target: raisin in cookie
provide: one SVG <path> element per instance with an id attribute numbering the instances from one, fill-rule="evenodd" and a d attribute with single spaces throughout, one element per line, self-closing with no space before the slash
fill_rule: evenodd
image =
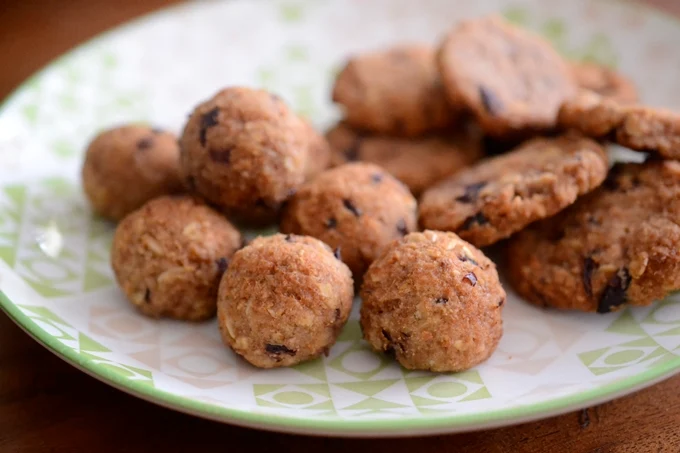
<path id="1" fill-rule="evenodd" d="M 420 223 L 426 229 L 453 231 L 477 246 L 485 246 L 507 237 L 537 220 L 551 216 L 573 203 L 580 196 L 599 186 L 606 177 L 608 164 L 605 150 L 594 141 L 577 136 L 564 136 L 556 138 L 536 138 L 526 142 L 510 153 L 485 160 L 456 174 L 425 192 L 420 203 Z"/>
<path id="2" fill-rule="evenodd" d="M 152 317 L 165 317 L 194 321 L 208 318 L 215 315 L 218 285 L 232 255 L 242 244 L 241 234 L 220 214 L 189 196 L 165 196 L 153 200 L 128 216 L 118 225 L 114 237 L 111 254 L 111 262 L 118 283 L 129 301 L 143 313 Z"/>
<path id="3" fill-rule="evenodd" d="M 422 45 L 409 45 L 358 56 L 350 60 L 338 75 L 332 94 L 333 101 L 343 106 L 347 123 L 357 128 L 378 133 L 403 136 L 416 136 L 429 131 L 445 128 L 454 122 L 455 115 L 445 98 L 435 63 L 435 53 L 432 48 Z"/>
<path id="4" fill-rule="evenodd" d="M 332 162 L 334 166 L 354 161 L 361 161 L 373 163 L 382 167 L 392 175 L 408 186 L 412 193 L 419 194 L 435 183 L 477 161 L 482 156 L 481 139 L 480 134 L 464 131 L 459 133 L 434 135 L 410 139 L 376 135 L 365 135 L 344 123 L 340 123 L 326 134 L 333 151 Z"/>
<path id="5" fill-rule="evenodd" d="M 262 90 L 235 87 L 222 90 L 209 100 L 197 106 L 187 122 L 180 141 L 182 174 L 187 187 L 221 209 L 245 221 L 260 223 L 272 220 L 276 215 L 281 205 L 304 180 L 309 170 L 307 166 L 309 131 L 279 97 Z"/>
<path id="6" fill-rule="evenodd" d="M 223 340 L 226 344 L 252 364 L 262 368 L 289 366 L 315 358 L 327 352 L 335 342 L 350 313 L 353 299 L 353 284 L 350 269 L 337 258 L 329 247 L 318 240 L 308 237 L 278 234 L 273 236 L 258 238 L 235 254 L 220 284 L 218 302 L 218 321 Z"/>
<path id="7" fill-rule="evenodd" d="M 463 21 L 446 36 L 441 45 L 438 56 L 438 64 L 444 86 L 451 103 L 468 107 L 478 120 L 485 132 L 498 137 L 524 135 L 529 132 L 551 129 L 555 126 L 558 111 L 561 104 L 575 93 L 576 85 L 570 68 L 545 40 L 526 31 L 516 28 L 497 16 L 488 16 L 479 19 Z"/>
<path id="8" fill-rule="evenodd" d="M 163 195 L 180 192 L 183 188 L 179 173 L 179 149 L 176 138 L 173 134 L 158 129 L 136 125 L 127 125 L 102 132 L 92 141 L 87 149 L 82 169 L 82 182 L 85 195 L 96 213 L 111 220 L 119 220 L 153 198 Z"/>
<path id="9" fill-rule="evenodd" d="M 572 72 L 577 83 L 580 88 L 594 92 L 600 95 L 614 100 L 623 104 L 630 104 L 638 102 L 638 94 L 635 84 L 629 79 L 612 69 L 605 66 L 589 62 L 573 62 L 571 65 Z"/>
<path id="10" fill-rule="evenodd" d="M 364 337 L 375 350 L 393 355 L 404 368 L 442 372 L 454 372 L 468 369 L 486 360 L 495 351 L 502 334 L 502 310 L 506 295 L 499 281 L 495 265 L 480 251 L 452 233 L 426 231 L 422 233 L 411 233 L 402 240 L 394 243 L 370 266 L 361 289 L 362 304 L 361 313 L 361 325 Z"/>
<path id="11" fill-rule="evenodd" d="M 368 266 L 392 240 L 400 238 L 416 228 L 416 201 L 405 186 L 378 166 L 366 163 L 350 163 L 327 171 L 301 187 L 285 208 L 281 224 L 281 232 L 307 235 L 320 239 L 338 251 L 343 260 L 353 272 L 355 279 L 359 280 Z"/>
<path id="12" fill-rule="evenodd" d="M 573 129 L 591 137 L 601 139 L 610 139 L 623 146 L 637 151 L 648 152 L 664 159 L 680 159 L 680 114 L 667 110 L 634 105 L 622 105 L 614 100 L 603 97 L 591 92 L 583 92 L 574 98 L 564 103 L 560 110 L 559 119 L 560 126 L 565 129 Z"/>
<path id="13" fill-rule="evenodd" d="M 532 303 L 542 306 L 602 313 L 620 309 L 626 305 L 648 305 L 680 288 L 680 162 L 657 161 L 641 164 L 616 164 L 604 185 L 556 217 L 536 224 L 511 239 L 507 251 L 509 280 L 518 293 Z"/>

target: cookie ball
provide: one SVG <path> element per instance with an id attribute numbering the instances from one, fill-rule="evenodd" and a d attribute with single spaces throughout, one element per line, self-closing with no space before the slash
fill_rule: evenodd
<path id="1" fill-rule="evenodd" d="M 349 60 L 338 76 L 332 93 L 333 101 L 342 106 L 348 123 L 354 127 L 377 133 L 402 136 L 413 137 L 432 131 L 444 129 L 455 122 L 457 115 L 446 99 L 437 68 L 434 49 L 424 45 L 405 45 L 382 51 L 378 51 L 360 55 Z"/>
<path id="2" fill-rule="evenodd" d="M 402 240 L 394 243 L 371 265 L 365 276 L 362 291 L 361 325 L 364 337 L 375 350 L 393 355 L 404 368 L 442 372 L 455 372 L 469 369 L 486 360 L 494 352 L 502 335 L 502 309 L 507 296 L 500 283 L 495 266 L 483 253 L 453 233 L 426 231 L 422 233 L 411 233 Z"/>
<path id="3" fill-rule="evenodd" d="M 647 306 L 680 289 L 680 178 L 680 161 L 651 161 L 643 164 L 615 164 L 603 186 L 581 199 L 558 216 L 533 225 L 509 240 L 507 249 L 508 279 L 518 293 L 528 301 L 539 306 L 570 310 L 604 313 L 623 309 L 627 306 Z"/>
<path id="4" fill-rule="evenodd" d="M 166 196 L 151 201 L 125 218 L 117 227 L 112 245 L 111 262 L 117 281 L 128 300 L 146 315 L 157 318 L 164 317 L 193 321 L 209 318 L 215 314 L 219 281 L 232 256 L 242 245 L 241 235 L 230 222 L 215 211 L 189 196 Z"/>
<path id="5" fill-rule="evenodd" d="M 176 138 L 173 134 L 161 130 L 139 125 L 127 125 L 102 132 L 88 145 L 82 170 L 82 181 L 84 192 L 92 208 L 97 214 L 114 221 L 121 219 L 153 198 L 163 195 L 180 192 L 182 187 L 179 171 L 179 149 Z"/>
<path id="6" fill-rule="evenodd" d="M 305 180 L 311 180 L 330 166 L 331 162 L 331 146 L 324 136 L 317 132 L 311 124 L 302 118 L 301 123 L 308 141 L 307 156 L 307 161 L 305 169 Z"/>
<path id="7" fill-rule="evenodd" d="M 416 228 L 416 201 L 405 186 L 378 166 L 366 163 L 351 163 L 329 170 L 302 186 L 286 207 L 281 224 L 281 232 L 307 235 L 320 239 L 333 248 L 339 248 L 342 259 L 353 272 L 355 279 L 360 279 L 368 266 L 385 248 L 393 239 L 399 239 Z"/>
<path id="8" fill-rule="evenodd" d="M 218 321 L 223 340 L 227 345 L 253 365 L 263 368 L 290 366 L 316 358 L 327 352 L 335 342 L 350 313 L 353 299 L 353 283 L 350 271 L 334 254 L 328 246 L 316 239 L 302 236 L 277 234 L 273 236 L 258 238 L 235 254 L 220 284 L 218 300 Z"/>
<path id="9" fill-rule="evenodd" d="M 222 90 L 211 99 L 197 106 L 187 122 L 180 140 L 181 150 L 181 172 L 187 187 L 226 212 L 247 222 L 264 223 L 274 219 L 281 205 L 305 179 L 308 139 L 298 117 L 291 111 L 279 97 L 262 90 L 236 87 Z"/>
<path id="10" fill-rule="evenodd" d="M 326 134 L 333 151 L 331 163 L 335 166 L 354 161 L 370 162 L 380 166 L 406 185 L 414 195 L 418 195 L 432 185 L 475 162 L 482 157 L 481 135 L 477 133 L 463 129 L 445 134 L 432 134 L 417 138 L 403 138 L 378 135 L 366 135 L 344 123 L 340 123 Z"/>

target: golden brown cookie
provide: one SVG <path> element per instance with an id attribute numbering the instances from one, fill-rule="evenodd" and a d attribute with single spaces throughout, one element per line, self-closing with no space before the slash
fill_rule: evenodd
<path id="1" fill-rule="evenodd" d="M 300 120 L 284 103 L 280 98 L 265 91 L 236 87 L 222 90 L 209 100 L 197 106 L 187 122 L 180 140 L 182 174 L 187 187 L 218 207 L 244 221 L 259 223 L 270 221 L 275 218 L 282 203 L 287 200 L 302 182 L 309 171 L 307 167 L 309 140 L 308 130 L 301 124 Z"/>
<path id="2" fill-rule="evenodd" d="M 400 238 L 416 228 L 416 201 L 405 186 L 378 166 L 366 163 L 350 163 L 327 171 L 302 186 L 286 206 L 281 223 L 281 232 L 307 235 L 320 239 L 335 249 L 339 249 L 342 259 L 353 272 L 355 279 L 359 280 L 368 266 L 392 240 Z"/>
<path id="3" fill-rule="evenodd" d="M 305 170 L 305 180 L 310 180 L 329 167 L 331 163 L 331 146 L 323 135 L 316 131 L 312 125 L 308 121 L 301 119 L 303 129 L 308 141 L 308 152 Z"/>
<path id="4" fill-rule="evenodd" d="M 257 367 L 266 368 L 289 366 L 318 357 L 327 352 L 335 342 L 350 313 L 353 299 L 353 284 L 350 269 L 336 257 L 328 246 L 317 240 L 309 237 L 277 234 L 273 236 L 258 238 L 235 254 L 222 279 L 219 289 L 218 312 L 219 326 L 224 342 L 238 354 Z"/>
<path id="5" fill-rule="evenodd" d="M 582 89 L 588 90 L 623 104 L 630 104 L 635 103 L 639 100 L 637 89 L 633 81 L 612 69 L 603 65 L 589 62 L 571 62 L 571 69 L 578 86 Z"/>
<path id="6" fill-rule="evenodd" d="M 435 183 L 475 162 L 482 156 L 481 137 L 477 134 L 462 132 L 445 135 L 431 135 L 419 138 L 408 139 L 378 135 L 366 135 L 341 122 L 326 134 L 333 151 L 332 163 L 335 166 L 354 161 L 361 161 L 373 163 L 382 167 L 392 175 L 408 186 L 412 193 L 417 195 Z"/>
<path id="7" fill-rule="evenodd" d="M 554 128 L 560 104 L 575 93 L 576 85 L 570 68 L 545 40 L 538 36 L 513 26 L 497 16 L 488 16 L 477 19 L 462 21 L 444 39 L 439 50 L 438 63 L 444 87 L 451 103 L 467 107 L 476 117 L 485 132 L 498 137 L 521 136 L 531 132 Z"/>
<path id="8" fill-rule="evenodd" d="M 577 97 L 564 103 L 560 110 L 559 119 L 560 126 L 565 129 L 573 129 L 593 138 L 612 140 L 621 145 L 637 151 L 647 152 L 665 159 L 680 159 L 680 114 L 672 111 L 635 105 L 623 105 L 611 99 L 605 98 L 591 92 L 582 92 Z"/>
<path id="9" fill-rule="evenodd" d="M 536 138 L 528 141 L 508 154 L 484 160 L 456 174 L 425 192 L 419 205 L 421 227 L 428 229 L 456 232 L 462 238 L 480 247 L 492 244 L 524 228 L 534 221 L 551 216 L 570 205 L 580 196 L 600 185 L 607 174 L 607 156 L 604 149 L 594 141 L 576 135 L 553 138 Z"/>
<path id="10" fill-rule="evenodd" d="M 627 305 L 648 305 L 680 288 L 680 173 L 680 162 L 668 161 L 657 161 L 641 164 L 617 164 L 611 171 L 604 185 L 554 218 L 536 224 L 511 239 L 507 251 L 509 280 L 518 293 L 532 303 L 542 306 L 603 313 L 620 309 Z"/>
<path id="11" fill-rule="evenodd" d="M 471 368 L 487 359 L 497 347 L 503 331 L 501 314 L 506 295 L 499 281 L 495 265 L 480 251 L 452 233 L 426 231 L 422 233 L 411 233 L 402 240 L 394 243 L 370 266 L 361 289 L 362 304 L 361 313 L 361 325 L 364 337 L 375 350 L 393 355 L 404 368 L 442 372 L 456 372 Z"/>
<path id="12" fill-rule="evenodd" d="M 165 196 L 153 200 L 128 216 L 118 225 L 114 237 L 111 254 L 111 262 L 117 281 L 128 300 L 143 313 L 152 317 L 165 317 L 194 321 L 212 317 L 215 313 L 219 281 L 233 254 L 242 244 L 241 234 L 220 214 L 189 196 Z"/>
<path id="13" fill-rule="evenodd" d="M 111 220 L 119 220 L 151 199 L 162 195 L 180 192 L 183 188 L 179 173 L 179 149 L 176 138 L 173 134 L 154 128 L 137 125 L 127 125 L 102 132 L 89 144 L 82 169 L 82 181 L 84 192 L 96 213 Z"/>
<path id="14" fill-rule="evenodd" d="M 447 127 L 455 121 L 455 115 L 445 98 L 436 66 L 434 49 L 424 45 L 404 45 L 384 51 L 368 53 L 351 59 L 338 75 L 332 94 L 333 101 L 342 106 L 348 123 L 354 127 L 377 133 L 411 137 Z"/>

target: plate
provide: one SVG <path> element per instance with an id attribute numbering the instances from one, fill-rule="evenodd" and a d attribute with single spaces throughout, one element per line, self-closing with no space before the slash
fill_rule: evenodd
<path id="1" fill-rule="evenodd" d="M 464 373 L 439 375 L 404 370 L 386 358 L 371 352 L 361 338 L 356 311 L 328 356 L 290 369 L 258 370 L 241 361 L 221 344 L 215 321 L 198 324 L 150 320 L 138 314 L 115 288 L 108 262 L 113 226 L 91 215 L 79 189 L 79 169 L 84 146 L 99 129 L 118 123 L 140 120 L 179 131 L 191 107 L 225 85 L 260 85 L 276 92 L 323 129 L 340 116 L 328 100 L 332 80 L 345 57 L 352 53 L 406 41 L 432 42 L 458 19 L 498 11 L 513 21 L 546 35 L 564 55 L 615 65 L 639 83 L 646 103 L 680 107 L 680 26 L 674 20 L 633 3 L 543 0 L 452 2 L 448 0 L 271 0 L 235 0 L 223 3 L 192 3 L 161 11 L 106 34 L 67 54 L 28 81 L 5 104 L 0 115 L 0 303 L 10 317 L 47 348 L 87 373 L 122 390 L 164 406 L 208 418 L 246 426 L 301 433 L 364 436 L 395 436 L 454 432 L 518 423 L 590 406 L 651 384 L 680 370 L 680 296 L 653 305 L 600 316 L 539 310 L 510 295 L 505 313 L 505 334 L 497 351 L 487 363 Z"/>

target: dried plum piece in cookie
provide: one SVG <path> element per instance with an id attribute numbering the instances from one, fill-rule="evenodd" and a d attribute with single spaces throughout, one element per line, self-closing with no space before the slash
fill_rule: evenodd
<path id="1" fill-rule="evenodd" d="M 638 105 L 623 105 L 612 99 L 600 96 L 592 92 L 582 92 L 577 96 L 564 103 L 560 110 L 559 117 L 560 128 L 576 130 L 583 134 L 594 138 L 610 140 L 630 149 L 643 152 L 647 152 L 663 159 L 680 159 L 680 114 L 669 110 Z"/>
<path id="2" fill-rule="evenodd" d="M 368 266 L 384 249 L 391 242 L 416 229 L 416 200 L 405 186 L 380 167 L 368 163 L 354 162 L 337 167 L 323 173 L 301 187 L 284 209 L 281 225 L 281 232 L 308 235 L 322 240 L 334 249 L 340 247 L 342 260 L 349 266 L 358 282 Z"/>
<path id="3" fill-rule="evenodd" d="M 376 133 L 412 137 L 425 133 L 446 128 L 456 121 L 457 114 L 450 106 L 445 97 L 435 62 L 435 49 L 425 45 L 403 45 L 382 51 L 375 51 L 351 58 L 338 75 L 332 94 L 333 101 L 342 106 L 347 122 L 356 128 Z"/>
<path id="4" fill-rule="evenodd" d="M 392 355 L 404 368 L 442 372 L 453 372 L 468 369 L 484 361 L 493 353 L 502 335 L 502 312 L 506 295 L 499 281 L 495 265 L 479 250 L 450 232 L 425 231 L 421 233 L 412 233 L 395 242 L 370 266 L 361 289 L 362 304 L 361 313 L 361 324 L 364 337 L 374 350 Z"/>
<path id="5" fill-rule="evenodd" d="M 549 130 L 555 127 L 559 108 L 564 101 L 574 95 L 577 86 L 570 67 L 543 38 L 513 26 L 498 16 L 488 16 L 461 22 L 443 39 L 438 54 L 438 66 L 446 93 L 452 104 L 466 107 L 472 112 L 486 133 L 501 138 L 526 135 L 538 131 Z"/>
<path id="6" fill-rule="evenodd" d="M 486 246 L 508 237 L 533 222 L 553 215 L 570 205 L 580 196 L 594 189 L 603 182 L 607 174 L 607 156 L 602 146 L 592 140 L 575 135 L 568 135 L 555 138 L 536 138 L 526 142 L 507 154 L 483 160 L 434 186 L 423 194 L 419 208 L 421 227 L 429 229 L 455 232 L 462 238 L 478 246 Z"/>
<path id="7" fill-rule="evenodd" d="M 638 92 L 634 82 L 620 73 L 606 66 L 590 62 L 570 62 L 571 69 L 579 88 L 597 93 L 597 94 L 623 104 L 635 104 L 639 99 Z"/>
<path id="8" fill-rule="evenodd" d="M 565 309 L 604 313 L 621 309 L 627 305 L 648 305 L 680 288 L 680 161 L 652 161 L 642 164 L 615 164 L 605 184 L 555 217 L 536 224 L 518 234 L 509 241 L 507 255 L 509 281 L 518 293 L 533 304 Z"/>
<path id="9" fill-rule="evenodd" d="M 437 182 L 479 160 L 482 155 L 480 134 L 474 131 L 462 130 L 446 134 L 432 134 L 417 138 L 403 138 L 380 135 L 368 135 L 354 129 L 344 123 L 340 123 L 326 134 L 333 150 L 332 164 L 339 165 L 354 161 L 369 162 L 380 166 L 409 187 L 416 196 Z"/>

